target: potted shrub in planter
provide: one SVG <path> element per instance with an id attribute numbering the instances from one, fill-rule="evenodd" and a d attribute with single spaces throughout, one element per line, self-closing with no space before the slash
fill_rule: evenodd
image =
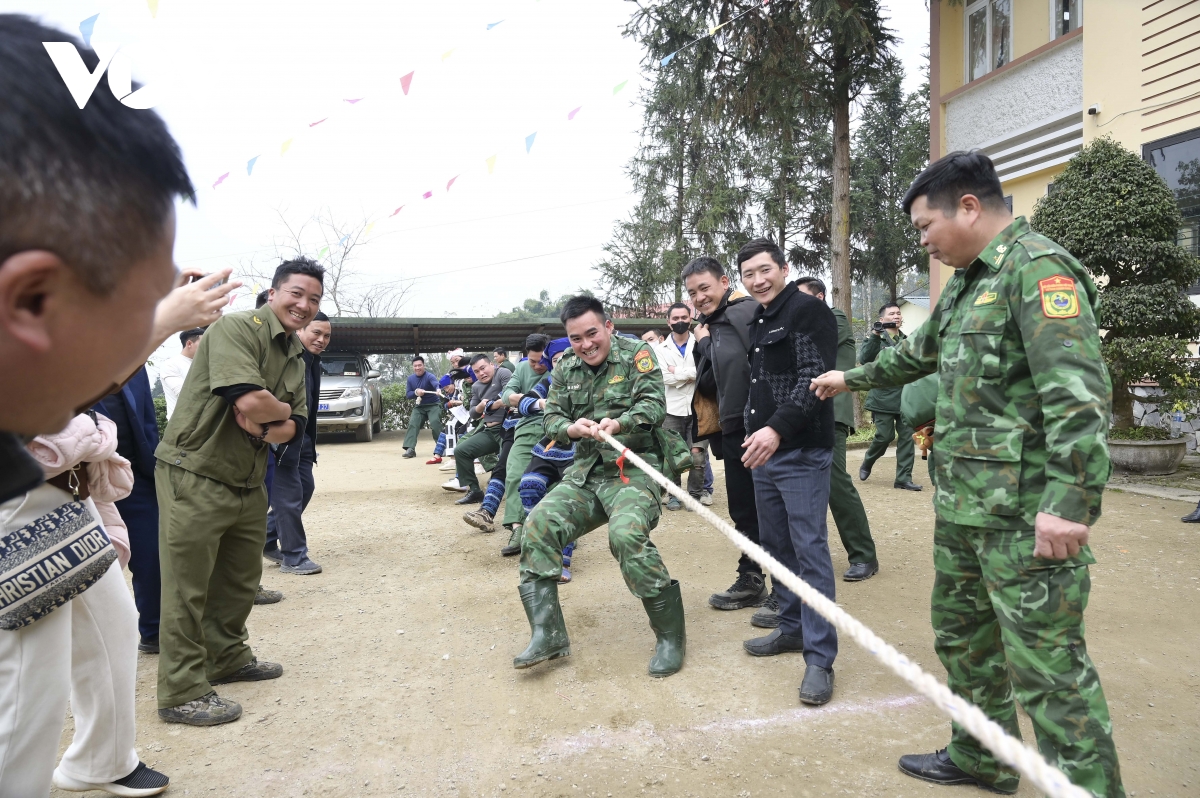
<path id="1" fill-rule="evenodd" d="M 1150 165 L 1109 138 L 1099 138 L 1083 149 L 1054 180 L 1054 191 L 1038 201 L 1030 226 L 1064 246 L 1093 274 L 1099 289 L 1098 320 L 1102 333 L 1102 353 L 1113 384 L 1113 424 L 1108 443 L 1115 468 L 1143 473 L 1172 473 L 1186 454 L 1186 443 L 1181 439 L 1152 440 L 1161 433 L 1135 426 L 1131 383 L 1154 381 L 1162 394 L 1154 400 L 1165 405 L 1194 401 L 1193 389 L 1199 371 L 1187 347 L 1200 336 L 1200 309 L 1190 301 L 1185 290 L 1200 278 L 1200 261 L 1176 242 L 1182 219 L 1173 192 Z"/>

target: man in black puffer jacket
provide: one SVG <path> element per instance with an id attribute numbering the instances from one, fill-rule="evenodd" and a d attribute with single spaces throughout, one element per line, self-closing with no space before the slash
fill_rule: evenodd
<path id="1" fill-rule="evenodd" d="M 836 594 L 826 519 L 833 456 L 835 419 L 833 402 L 820 400 L 808 389 L 812 380 L 836 363 L 838 336 L 836 319 L 826 304 L 787 282 L 788 269 L 782 250 L 768 239 L 757 239 L 742 247 L 737 257 L 743 285 L 759 304 L 750 327 L 750 388 L 743 419 L 746 432 L 744 464 L 752 470 L 762 545 L 785 566 L 833 601 Z M 837 639 L 835 628 L 782 585 L 778 585 L 779 627 L 766 637 L 748 641 L 743 646 L 752 655 L 769 656 L 791 651 L 803 651 L 807 667 L 800 689 L 800 700 L 807 704 L 822 705 L 832 698 Z"/>
<path id="2" fill-rule="evenodd" d="M 700 372 L 710 368 L 715 383 L 720 419 L 720 433 L 710 440 L 714 454 L 724 462 L 729 515 L 736 529 L 755 543 L 759 543 L 759 527 L 751 473 L 741 462 L 745 435 L 743 415 L 750 384 L 748 353 L 750 323 L 758 304 L 744 294 L 734 292 L 721 264 L 713 258 L 705 256 L 693 260 L 682 271 L 682 280 L 700 317 L 694 332 Z M 777 624 L 776 608 L 768 595 L 762 570 L 753 560 L 743 554 L 738 563 L 736 580 L 729 589 L 709 596 L 709 604 L 719 610 L 733 610 L 766 605 L 750 620 L 754 625 L 772 628 Z"/>

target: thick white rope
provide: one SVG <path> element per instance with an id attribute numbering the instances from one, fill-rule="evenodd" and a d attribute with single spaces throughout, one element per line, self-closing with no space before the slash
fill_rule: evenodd
<path id="1" fill-rule="evenodd" d="M 859 621 L 785 567 L 762 548 L 747 538 L 608 434 L 601 431 L 600 438 L 623 455 L 625 461 L 637 467 L 672 495 L 719 530 L 737 547 L 832 624 L 838 631 L 850 637 L 988 748 L 999 760 L 1015 768 L 1051 798 L 1093 798 L 1091 793 L 1071 783 L 1061 771 L 1047 762 L 1038 752 L 1012 737 L 974 705 L 951 692 L 946 686 L 887 643 Z"/>

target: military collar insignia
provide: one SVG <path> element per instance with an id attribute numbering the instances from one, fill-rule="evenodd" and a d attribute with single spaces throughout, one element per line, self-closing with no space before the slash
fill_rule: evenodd
<path id="1" fill-rule="evenodd" d="M 981 306 L 994 304 L 998 298 L 997 292 L 987 291 L 977 297 L 974 303 L 974 306 Z"/>
<path id="2" fill-rule="evenodd" d="M 608 384 L 616 384 L 625 381 L 625 376 L 618 374 L 608 380 Z"/>
<path id="3" fill-rule="evenodd" d="M 1015 243 L 1023 236 L 1031 232 L 1028 223 L 1024 217 L 1017 217 L 1011 224 L 998 234 L 980 254 L 979 259 L 992 271 L 998 271 L 1009 253 L 1013 251 Z"/>
<path id="4" fill-rule="evenodd" d="M 1038 284 L 1041 297 L 1043 312 L 1046 317 L 1059 319 L 1074 318 L 1080 315 L 1079 299 L 1076 292 L 1074 280 L 1063 275 L 1056 275 L 1049 278 L 1040 280 Z"/>
<path id="5" fill-rule="evenodd" d="M 259 325 L 263 324 L 262 320 L 256 315 L 255 314 L 252 318 L 254 322 L 255 323 Z"/>

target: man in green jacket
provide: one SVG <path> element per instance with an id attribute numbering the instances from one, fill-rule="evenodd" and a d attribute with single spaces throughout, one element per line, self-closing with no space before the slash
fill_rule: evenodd
<path id="1" fill-rule="evenodd" d="M 868 519 L 859 494 L 847 470 L 846 462 L 847 438 L 854 430 L 853 394 L 847 393 L 836 397 L 834 401 L 835 423 L 835 442 L 830 477 L 829 507 L 851 566 L 843 575 L 843 580 L 849 582 L 864 581 L 879 572 L 879 565 Z M 837 367 L 841 370 L 852 369 L 855 363 L 855 347 L 850 324 L 844 312 L 836 308 L 832 308 L 838 327 Z M 825 284 L 817 277 L 805 276 L 797 279 L 797 288 L 824 301 L 826 296 Z"/>
<path id="2" fill-rule="evenodd" d="M 929 319 L 902 346 L 885 351 L 875 362 L 847 372 L 829 372 L 813 380 L 812 388 L 823 399 L 843 391 L 906 384 L 933 372 L 939 376 L 934 443 L 934 582 L 931 604 L 936 650 L 948 674 L 949 687 L 1019 739 L 1016 704 L 1019 700 L 1032 721 L 1040 753 L 1091 794 L 1113 798 L 1124 796 L 1107 703 L 1084 639 L 1084 615 L 1090 592 L 1089 564 L 1096 562 L 1087 545 L 1090 527 L 1100 516 L 1102 495 L 1111 470 L 1107 442 L 1112 387 L 1100 353 L 1095 286 L 1084 267 L 1056 243 L 1032 232 L 1024 218 L 1013 219 L 991 160 L 978 152 L 954 152 L 931 165 L 914 182 L 903 201 L 928 253 L 956 270 Z M 1017 792 L 1019 775 L 956 724 L 948 747 L 931 754 L 901 756 L 899 768 L 907 774 L 933 783 L 977 785 L 1008 794 Z"/>
<path id="3" fill-rule="evenodd" d="M 904 421 L 900 412 L 902 388 L 898 387 L 872 388 L 865 403 L 865 409 L 872 412 L 876 430 L 874 438 L 864 457 L 859 473 L 860 480 L 867 481 L 875 463 L 886 451 L 892 440 L 897 438 L 895 488 L 916 491 L 923 489 L 912 482 L 914 455 L 913 431 Z M 865 365 L 874 361 L 882 350 L 896 347 L 908 337 L 899 329 L 903 321 L 899 305 L 890 301 L 880 308 L 878 320 L 862 344 L 859 355 L 859 362 Z"/>

